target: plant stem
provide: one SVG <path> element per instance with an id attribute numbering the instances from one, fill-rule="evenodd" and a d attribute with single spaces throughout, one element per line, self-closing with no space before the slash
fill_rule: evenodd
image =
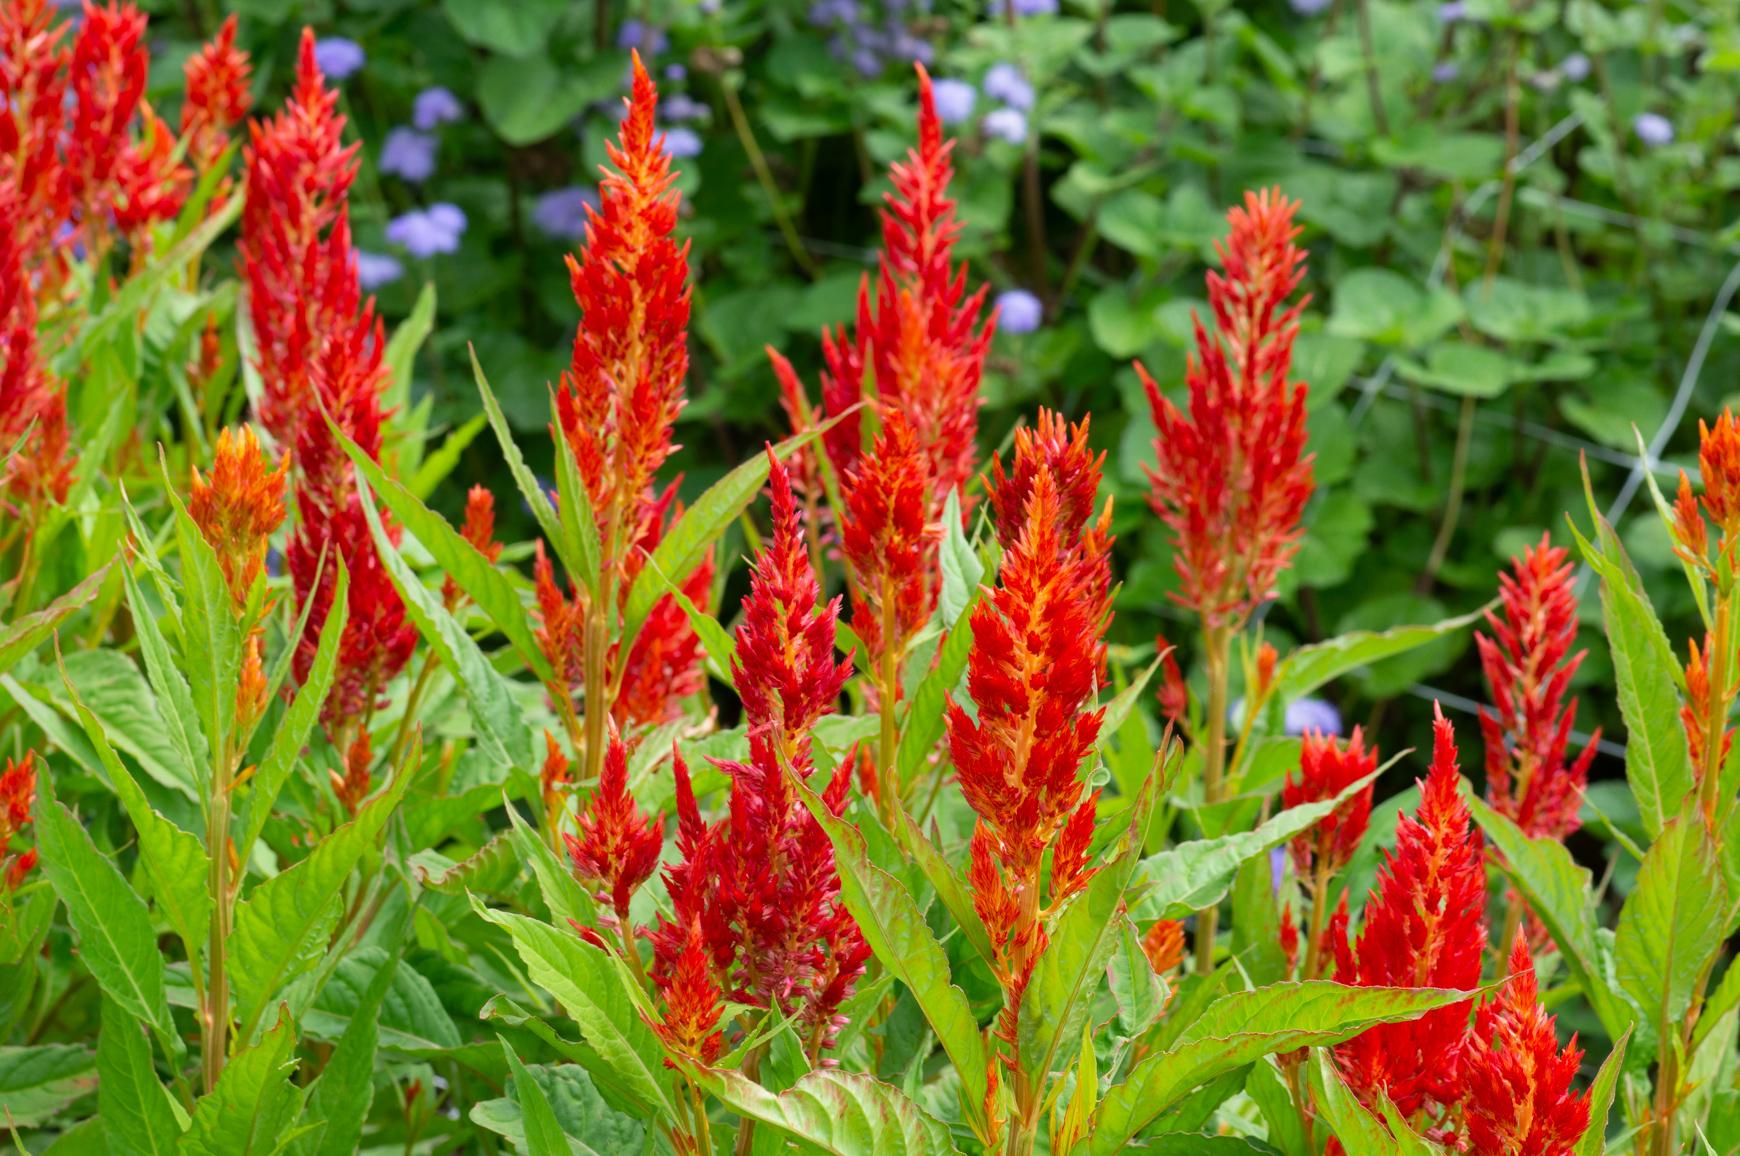
<path id="1" fill-rule="evenodd" d="M 436 658 L 431 654 L 426 656 L 407 696 L 394 744 L 386 764 L 389 773 L 399 766 L 415 730 L 415 714 L 433 672 Z"/>
<path id="2" fill-rule="evenodd" d="M 1465 395 L 1461 405 L 1457 435 L 1453 453 L 1452 468 L 1444 511 L 1436 538 L 1415 589 L 1417 593 L 1424 594 L 1430 590 L 1446 558 L 1458 524 L 1465 491 L 1467 460 L 1472 436 L 1476 402 L 1474 397 Z"/>
<path id="3" fill-rule="evenodd" d="M 208 981 L 201 1019 L 204 1088 L 208 1094 L 217 1083 L 225 1063 L 229 1022 L 229 994 L 226 951 L 230 920 L 229 835 L 230 813 L 229 754 L 226 742 L 221 744 L 212 768 L 214 773 L 207 816 L 206 846 L 210 861 L 208 888 L 213 904 L 208 943 Z"/>
<path id="4" fill-rule="evenodd" d="M 1320 846 L 1314 869 L 1313 888 L 1313 905 L 1303 973 L 1300 977 L 1305 980 L 1317 979 L 1321 960 L 1320 946 L 1328 916 L 1329 907 L 1330 861 L 1325 848 Z"/>
<path id="5" fill-rule="evenodd" d="M 899 733 L 896 712 L 899 690 L 898 667 L 898 616 L 893 582 L 885 578 L 883 582 L 881 614 L 882 652 L 880 657 L 877 682 L 879 695 L 880 742 L 878 760 L 878 801 L 885 826 L 892 835 L 897 829 L 895 821 L 899 804 L 899 789 L 897 759 Z"/>
<path id="6" fill-rule="evenodd" d="M 1225 766 L 1226 724 L 1230 674 L 1228 660 L 1230 632 L 1226 626 L 1213 626 L 1204 630 L 1204 652 L 1209 684 L 1204 752 L 1203 788 L 1205 804 L 1211 806 L 1221 801 Z M 1213 905 L 1198 914 L 1196 934 L 1196 974 L 1207 975 L 1213 970 L 1214 944 L 1218 921 L 1218 905 Z"/>
<path id="7" fill-rule="evenodd" d="M 1519 141 L 1519 108 L 1520 94 L 1517 71 L 1517 33 L 1513 27 L 1508 37 L 1505 109 L 1505 161 L 1503 169 L 1501 189 L 1488 249 L 1484 273 L 1485 284 L 1489 288 L 1501 264 L 1516 183 L 1516 158 Z"/>
<path id="8" fill-rule="evenodd" d="M 720 87 L 735 131 L 768 201 L 776 223 L 794 260 L 807 277 L 814 281 L 819 272 L 785 208 L 781 194 L 733 86 L 725 76 L 720 75 Z"/>
<path id="9" fill-rule="evenodd" d="M 1386 112 L 1383 103 L 1377 68 L 1369 15 L 1369 0 L 1356 0 L 1356 9 L 1365 77 L 1374 123 L 1380 136 L 1389 137 L 1390 130 Z"/>

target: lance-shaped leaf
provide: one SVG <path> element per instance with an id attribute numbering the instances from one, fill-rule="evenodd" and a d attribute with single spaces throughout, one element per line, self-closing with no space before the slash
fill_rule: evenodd
<path id="1" fill-rule="evenodd" d="M 831 1069 L 810 1071 L 785 1092 L 776 1095 L 734 1070 L 699 1069 L 685 1064 L 685 1069 L 700 1086 L 739 1115 L 779 1131 L 811 1149 L 833 1156 L 959 1156 L 946 1126 L 925 1111 L 900 1090 L 867 1074 Z"/>
<path id="2" fill-rule="evenodd" d="M 534 1080 L 506 1039 L 498 1036 L 512 1075 L 514 1096 L 520 1106 L 526 1147 L 529 1156 L 570 1156 L 568 1141 L 541 1086 Z"/>
<path id="3" fill-rule="evenodd" d="M 214 1089 L 196 1103 L 190 1126 L 181 1139 L 178 1151 L 186 1156 L 267 1156 L 280 1150 L 300 1102 L 288 1077 L 294 1066 L 291 1056 L 296 1034 L 286 1011 L 257 1044 L 230 1057 Z"/>
<path id="4" fill-rule="evenodd" d="M 971 653 L 972 635 L 969 617 L 982 592 L 975 588 L 962 613 L 963 617 L 952 626 L 937 653 L 937 660 L 912 693 L 903 718 L 896 762 L 901 783 L 910 782 L 927 763 L 945 729 L 945 712 L 949 693 L 959 685 Z"/>
<path id="5" fill-rule="evenodd" d="M 1120 1154 L 1144 1127 L 1199 1086 L 1269 1054 L 1340 1043 L 1377 1024 L 1412 1019 L 1428 1011 L 1468 999 L 1468 992 L 1450 990 L 1347 986 L 1329 983 L 1273 985 L 1288 990 L 1277 1000 L 1270 988 L 1240 994 L 1253 997 L 1223 1010 L 1237 996 L 1227 996 L 1203 1015 L 1174 1048 L 1138 1062 L 1125 1081 L 1107 1092 L 1095 1116 L 1094 1130 L 1084 1149 L 1089 1156 Z M 1226 1028 L 1229 1035 L 1206 1034 Z"/>
<path id="6" fill-rule="evenodd" d="M 1324 1049 L 1314 1049 L 1310 1074 L 1314 1102 L 1331 1132 L 1340 1142 L 1347 1156 L 1433 1156 L 1442 1150 L 1419 1136 L 1399 1115 L 1393 1104 L 1380 1088 L 1377 1092 L 1382 1119 L 1372 1113 L 1354 1095 Z"/>
<path id="7" fill-rule="evenodd" d="M 982 1136 L 980 1115 L 986 1096 L 986 1058 L 983 1038 L 964 992 L 953 983 L 947 957 L 906 886 L 871 862 L 862 834 L 830 811 L 825 802 L 793 772 L 787 779 L 832 842 L 841 895 L 877 959 L 909 989 L 953 1063 L 962 1085 L 962 1110 Z"/>
<path id="8" fill-rule="evenodd" d="M 96 1058 L 87 1048 L 65 1044 L 48 1044 L 31 1047 L 0 1047 L 0 1124 L 29 1129 L 54 1120 L 63 1109 L 90 1092 L 96 1081 Z"/>
<path id="9" fill-rule="evenodd" d="M 898 815 L 898 835 L 900 841 L 933 888 L 966 939 L 987 964 L 994 960 L 994 950 L 987 931 L 974 905 L 967 882 L 957 868 L 946 859 L 933 840 L 925 834 L 902 807 Z"/>
<path id="10" fill-rule="evenodd" d="M 406 791 L 411 775 L 401 771 L 391 783 L 360 809 L 356 817 L 321 840 L 307 857 L 257 886 L 237 908 L 230 942 L 230 971 L 242 1041 L 249 1038 L 271 999 L 294 977 L 311 954 L 322 949 L 346 880 L 365 854 L 374 848 L 384 826 Z"/>
<path id="11" fill-rule="evenodd" d="M 531 623 L 518 594 L 505 574 L 447 521 L 425 505 L 334 425 L 336 435 L 370 490 L 429 552 L 441 568 L 492 622 L 541 681 L 550 682 L 555 677 L 535 638 Z"/>
<path id="12" fill-rule="evenodd" d="M 0 627 L 0 673 L 7 671 L 21 658 L 47 639 L 66 618 L 92 601 L 100 590 L 114 561 L 111 559 L 77 585 L 41 609 L 24 615 Z"/>
<path id="13" fill-rule="evenodd" d="M 152 608 L 143 600 L 143 593 L 130 567 L 125 567 L 123 573 L 131 615 L 149 683 L 149 695 L 162 727 L 161 732 L 181 762 L 180 772 L 186 782 L 197 784 L 202 795 L 209 791 L 212 764 L 208 739 L 200 724 L 201 717 L 190 685 L 175 659 Z"/>
<path id="14" fill-rule="evenodd" d="M 497 438 L 506 465 L 544 537 L 555 549 L 568 575 L 596 591 L 597 569 L 595 562 L 589 570 L 584 559 L 573 548 L 562 528 L 548 495 L 528 466 L 513 437 L 506 418 L 477 359 L 475 348 L 468 346 L 475 378 L 489 423 Z"/>
<path id="15" fill-rule="evenodd" d="M 1624 1057 L 1632 1033 L 1629 1029 L 1616 1038 L 1611 1052 L 1603 1063 L 1589 1089 L 1590 1103 L 1588 1127 L 1570 1156 L 1603 1156 L 1606 1146 L 1607 1123 L 1623 1067 Z"/>
<path id="16" fill-rule="evenodd" d="M 399 959 L 394 955 L 375 971 L 328 1061 L 310 1089 L 307 1116 L 324 1124 L 321 1128 L 298 1139 L 290 1150 L 299 1156 L 348 1156 L 359 1149 L 363 1126 L 374 1097 L 373 1075 L 378 1042 L 380 1010 L 397 972 Z"/>
<path id="17" fill-rule="evenodd" d="M 1700 817 L 1684 815 L 1670 821 L 1647 853 L 1631 893 L 1619 915 L 1615 939 L 1616 976 L 1622 989 L 1645 1011 L 1663 1023 L 1678 1024 L 1690 1009 L 1695 989 L 1723 941 L 1727 907 L 1726 890 L 1708 832 Z"/>
<path id="18" fill-rule="evenodd" d="M 1415 649 L 1481 621 L 1486 608 L 1431 624 L 1402 626 L 1379 632 L 1355 631 L 1295 650 L 1281 664 L 1275 674 L 1275 693 L 1281 702 L 1290 702 L 1311 692 L 1353 670 Z"/>
<path id="19" fill-rule="evenodd" d="M 409 315 L 395 327 L 383 353 L 383 362 L 388 371 L 388 380 L 383 392 L 382 405 L 393 411 L 402 410 L 409 403 L 413 365 L 416 355 L 433 330 L 436 314 L 437 298 L 435 282 L 431 280 L 425 283 Z"/>
<path id="20" fill-rule="evenodd" d="M 237 688 L 242 660 L 243 635 L 234 613 L 231 593 L 215 552 L 169 483 L 166 462 L 163 466 L 166 493 L 173 507 L 178 549 L 182 562 L 181 607 L 179 619 L 181 666 L 187 677 L 209 750 L 220 750 L 234 727 Z"/>
<path id="21" fill-rule="evenodd" d="M 390 541 L 367 489 L 361 489 L 359 495 L 383 568 L 404 602 L 407 613 L 436 655 L 457 681 L 467 701 L 480 744 L 498 766 L 527 766 L 530 759 L 526 725 L 505 678 L 497 671 L 463 627 L 447 612 L 439 597 L 421 582 Z"/>
<path id="22" fill-rule="evenodd" d="M 596 591 L 600 575 L 602 546 L 595 512 L 571 446 L 565 435 L 555 436 L 557 487 L 557 523 L 562 539 L 557 545 L 560 557 L 577 559 L 581 572 L 575 576 L 589 589 Z M 554 411 L 555 401 L 552 395 L 551 404 Z"/>
<path id="23" fill-rule="evenodd" d="M 150 1045 L 139 1024 L 112 999 L 105 997 L 102 1002 L 101 1030 L 97 1049 L 98 1106 L 108 1150 L 121 1156 L 169 1156 L 176 1151 L 184 1126 L 172 1096 L 159 1079 L 153 1064 Z"/>

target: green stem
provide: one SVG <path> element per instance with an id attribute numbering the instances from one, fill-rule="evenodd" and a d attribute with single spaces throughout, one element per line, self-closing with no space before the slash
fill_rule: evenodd
<path id="1" fill-rule="evenodd" d="M 229 769 L 230 760 L 226 743 L 220 743 L 213 769 L 214 774 L 210 804 L 207 815 L 206 845 L 210 860 L 208 887 L 213 904 L 208 943 L 208 980 L 201 1020 L 204 1089 L 209 1093 L 217 1083 L 225 1063 L 229 1022 L 229 992 L 226 952 L 230 921 L 230 890 L 228 840 L 230 813 Z"/>
<path id="2" fill-rule="evenodd" d="M 895 592 L 892 581 L 885 579 L 883 583 L 881 615 L 882 653 L 878 667 L 880 738 L 878 761 L 878 799 L 883 820 L 890 834 L 897 830 L 895 821 L 899 804 L 899 790 L 897 759 L 899 732 L 896 711 L 899 691 L 898 670 L 898 617 Z"/>
<path id="3" fill-rule="evenodd" d="M 794 260 L 807 277 L 814 280 L 820 272 L 803 243 L 785 208 L 781 194 L 732 84 L 721 74 L 720 85 L 728 112 L 739 140 L 746 153 L 760 185 L 767 198 L 776 223 Z"/>
<path id="4" fill-rule="evenodd" d="M 1224 625 L 1206 629 L 1204 633 L 1205 655 L 1209 685 L 1204 753 L 1204 801 L 1209 807 L 1221 801 L 1224 781 L 1229 672 L 1228 657 L 1230 632 Z M 1196 973 L 1208 975 L 1213 969 L 1214 945 L 1218 921 L 1218 905 L 1213 905 L 1198 914 L 1196 937 Z"/>
<path id="5" fill-rule="evenodd" d="M 1476 402 L 1473 396 L 1465 396 L 1462 401 L 1448 489 L 1443 516 L 1426 564 L 1416 585 L 1416 592 L 1423 594 L 1431 589 L 1446 558 L 1458 524 L 1466 486 L 1466 467 L 1473 430 Z"/>

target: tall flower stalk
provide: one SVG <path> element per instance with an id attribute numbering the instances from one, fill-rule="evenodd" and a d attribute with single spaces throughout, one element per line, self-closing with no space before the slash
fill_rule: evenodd
<path id="1" fill-rule="evenodd" d="M 1277 578 L 1298 547 L 1300 517 L 1313 489 L 1311 458 L 1305 451 L 1305 384 L 1291 380 L 1291 357 L 1304 299 L 1288 303 L 1304 277 L 1305 252 L 1294 243 L 1302 229 L 1293 222 L 1297 206 L 1274 189 L 1251 194 L 1228 214 L 1229 234 L 1217 247 L 1223 269 L 1206 277 L 1214 330 L 1195 322 L 1195 351 L 1187 367 L 1188 408 L 1181 411 L 1138 362 L 1157 431 L 1157 465 L 1150 470 L 1152 508 L 1171 529 L 1180 588 L 1174 598 L 1198 616 L 1208 687 L 1202 741 L 1204 799 L 1210 806 L 1222 800 L 1226 785 L 1231 644 L 1256 608 L 1275 596 Z M 1210 907 L 1199 920 L 1196 941 L 1198 971 L 1211 969 L 1218 910 Z"/>

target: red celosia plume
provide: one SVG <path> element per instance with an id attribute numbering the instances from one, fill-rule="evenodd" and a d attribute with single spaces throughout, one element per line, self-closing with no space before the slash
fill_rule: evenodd
<path id="1" fill-rule="evenodd" d="M 229 144 L 231 130 L 245 118 L 251 106 L 251 65 L 248 53 L 236 47 L 237 17 L 231 13 L 215 37 L 192 55 L 184 66 L 186 96 L 182 111 L 181 131 L 187 142 L 187 156 L 198 171 L 205 172 L 217 162 Z"/>
<path id="2" fill-rule="evenodd" d="M 1207 628 L 1241 624 L 1252 609 L 1274 596 L 1276 578 L 1297 549 L 1300 516 L 1313 488 L 1311 457 L 1305 451 L 1305 386 L 1290 379 L 1292 349 L 1303 301 L 1286 303 L 1303 279 L 1305 254 L 1294 243 L 1301 230 L 1293 221 L 1297 203 L 1268 190 L 1246 195 L 1245 204 L 1230 211 L 1227 241 L 1217 246 L 1224 271 L 1208 273 L 1207 284 L 1215 331 L 1196 323 L 1196 351 L 1187 368 L 1188 413 L 1179 410 L 1138 363 L 1157 429 L 1158 466 L 1150 471 L 1152 506 L 1171 529 L 1181 586 L 1177 599 L 1200 614 Z"/>
<path id="3" fill-rule="evenodd" d="M 0 454 L 18 448 L 0 468 L 0 477 L 16 518 L 29 522 L 40 505 L 64 501 L 72 480 L 73 457 L 69 444 L 64 390 L 45 363 L 37 337 L 38 314 L 34 287 L 26 266 L 29 210 L 11 178 L 0 178 L 0 340 L 4 355 L 0 363 Z"/>
<path id="4" fill-rule="evenodd" d="M 55 253 L 56 229 L 71 217 L 70 188 L 61 150 L 67 115 L 67 71 L 71 52 L 64 38 L 69 25 L 58 20 L 55 7 L 47 0 L 16 0 L 0 5 L 0 120 L 0 171 L 14 185 L 18 209 L 7 213 L 14 240 L 30 269 L 41 269 L 52 283 L 43 289 L 51 293 L 61 274 L 62 259 L 43 260 Z"/>
<path id="5" fill-rule="evenodd" d="M 931 609 L 936 531 L 931 520 L 931 461 L 903 412 L 890 412 L 871 452 L 859 460 L 847 479 L 841 539 L 842 549 L 853 579 L 853 628 L 866 648 L 865 665 L 875 667 L 890 650 L 898 657 L 905 643 L 929 615 Z"/>
<path id="6" fill-rule="evenodd" d="M 713 978 L 700 924 L 692 921 L 681 932 L 680 944 L 659 987 L 663 1010 L 662 1018 L 653 1027 L 669 1051 L 706 1065 L 718 1058 L 724 1037 L 717 1025 L 722 1014 L 721 993 Z"/>
<path id="7" fill-rule="evenodd" d="M 495 505 L 493 493 L 486 487 L 478 485 L 468 489 L 464 523 L 460 535 L 490 563 L 498 561 L 504 545 L 495 539 Z M 443 590 L 444 602 L 451 611 L 464 601 L 464 593 L 452 578 L 444 579 Z"/>
<path id="8" fill-rule="evenodd" d="M 1434 754 L 1417 814 L 1400 818 L 1396 843 L 1365 906 L 1364 925 L 1356 944 L 1348 943 L 1345 910 L 1336 914 L 1330 925 L 1338 982 L 1359 986 L 1427 986 L 1471 991 L 1479 986 L 1485 939 L 1486 884 L 1480 836 L 1459 793 L 1457 757 L 1452 726 L 1439 711 L 1434 726 Z M 1377 1026 L 1335 1049 L 1336 1060 L 1352 1088 L 1364 1098 L 1383 1088 L 1406 1118 L 1422 1110 L 1447 1109 L 1463 1097 L 1469 1001 L 1431 1011 L 1415 1021 Z"/>
<path id="9" fill-rule="evenodd" d="M 0 888 L 9 891 L 17 888 L 36 861 L 36 850 L 13 851 L 12 842 L 31 821 L 36 788 L 36 772 L 33 752 L 27 751 L 21 761 L 6 760 L 4 771 L 0 773 Z"/>
<path id="10" fill-rule="evenodd" d="M 1501 614 L 1486 614 L 1494 635 L 1476 632 L 1481 664 L 1495 705 L 1479 714 L 1486 751 L 1487 795 L 1495 809 L 1513 819 L 1530 835 L 1562 839 L 1579 826 L 1578 811 L 1595 747 L 1592 741 L 1575 760 L 1567 763 L 1567 748 L 1578 705 L 1573 697 L 1567 701 L 1566 689 L 1584 654 L 1569 654 L 1576 637 L 1576 597 L 1565 550 L 1550 546 L 1544 537 L 1539 547 L 1527 548 L 1513 561 L 1513 573 L 1500 575 Z"/>
<path id="11" fill-rule="evenodd" d="M 1377 770 L 1378 753 L 1375 747 L 1366 748 L 1361 730 L 1356 726 L 1345 744 L 1328 735 L 1307 732 L 1302 741 L 1299 777 L 1289 776 L 1282 790 L 1282 804 L 1286 809 L 1331 799 Z M 1319 864 L 1328 873 L 1337 872 L 1348 863 L 1368 828 L 1374 787 L 1369 783 L 1329 815 L 1292 840 L 1291 853 L 1296 873 L 1303 879 L 1310 879 Z"/>
<path id="12" fill-rule="evenodd" d="M 1590 1125 L 1590 1095 L 1572 1093 L 1572 1082 L 1583 1056 L 1575 1038 L 1561 1051 L 1553 1018 L 1540 1003 L 1533 962 L 1524 939 L 1517 938 L 1510 959 L 1510 979 L 1477 1011 L 1466 1058 L 1467 1094 L 1464 1111 L 1471 1156 L 1568 1156 Z"/>
<path id="13" fill-rule="evenodd" d="M 579 818 L 579 835 L 565 835 L 564 839 L 575 876 L 612 908 L 625 927 L 632 895 L 656 869 L 662 847 L 662 834 L 656 821 L 643 814 L 628 791 L 626 747 L 619 737 L 613 735 L 605 755 L 602 776 L 585 812 Z"/>

